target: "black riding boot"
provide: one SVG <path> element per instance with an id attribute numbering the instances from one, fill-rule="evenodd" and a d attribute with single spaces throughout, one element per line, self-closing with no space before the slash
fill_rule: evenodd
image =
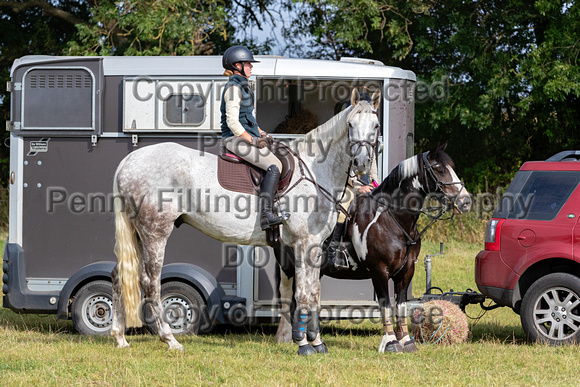
<path id="1" fill-rule="evenodd" d="M 342 236 L 343 236 L 345 225 L 345 223 L 339 223 L 335 226 L 330 243 L 328 247 L 327 255 L 330 272 L 334 272 L 342 270 L 346 270 L 349 268 L 348 263 L 344 254 L 337 254 L 338 247 L 340 246 Z"/>
<path id="2" fill-rule="evenodd" d="M 273 213 L 272 208 L 274 195 L 276 191 L 280 175 L 280 171 L 276 165 L 271 165 L 266 172 L 266 173 L 261 184 L 260 201 L 261 217 L 260 221 L 262 230 L 266 230 L 274 226 L 279 225 L 283 222 L 284 218 Z"/>

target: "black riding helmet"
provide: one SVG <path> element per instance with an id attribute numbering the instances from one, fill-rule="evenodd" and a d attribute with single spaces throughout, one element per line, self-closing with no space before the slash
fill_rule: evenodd
<path id="1" fill-rule="evenodd" d="M 234 71 L 239 71 L 245 76 L 244 70 L 242 66 L 241 71 L 234 67 L 234 63 L 245 62 L 259 63 L 259 61 L 255 60 L 251 52 L 245 46 L 237 45 L 231 47 L 226 50 L 222 58 L 222 64 L 224 68 Z"/>

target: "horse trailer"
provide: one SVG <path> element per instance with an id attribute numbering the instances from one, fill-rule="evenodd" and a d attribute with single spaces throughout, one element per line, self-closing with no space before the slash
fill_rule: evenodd
<path id="1" fill-rule="evenodd" d="M 77 331 L 84 334 L 107 334 L 110 328 L 112 312 L 111 271 L 116 263 L 115 257 L 113 176 L 120 161 L 135 149 L 163 142 L 175 142 L 185 146 L 216 154 L 220 151 L 220 109 L 221 91 L 226 82 L 219 56 L 189 57 L 71 57 L 27 56 L 14 61 L 8 88 L 11 93 L 11 116 L 6 128 L 10 132 L 9 233 L 3 256 L 3 306 L 19 313 L 55 314 L 62 319 L 72 319 Z M 293 138 L 333 117 L 349 99 L 352 87 L 364 91 L 381 90 L 383 95 L 379 112 L 382 129 L 377 155 L 379 178 L 413 153 L 415 73 L 370 60 L 346 57 L 339 61 L 293 59 L 263 56 L 255 64 L 250 83 L 256 95 L 255 115 L 262 128 L 281 141 Z M 168 321 L 175 333 L 187 333 L 212 328 L 195 320 L 191 310 L 203 303 L 210 312 L 211 323 L 231 324 L 252 321 L 276 321 L 284 311 L 277 297 L 276 280 L 278 265 L 270 248 L 234 245 L 219 242 L 190 227 L 176 227 L 167 244 L 162 279 L 162 300 Z M 380 318 L 371 280 L 344 280 L 322 277 L 321 319 Z"/>

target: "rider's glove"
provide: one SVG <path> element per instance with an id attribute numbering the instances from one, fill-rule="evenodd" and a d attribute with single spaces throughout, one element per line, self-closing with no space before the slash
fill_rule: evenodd
<path id="1" fill-rule="evenodd" d="M 252 137 L 252 140 L 251 144 L 261 149 L 268 146 L 268 141 L 266 137 Z"/>

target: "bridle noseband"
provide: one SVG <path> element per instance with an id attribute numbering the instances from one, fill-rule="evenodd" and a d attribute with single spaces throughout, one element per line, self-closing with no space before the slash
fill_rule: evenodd
<path id="1" fill-rule="evenodd" d="M 432 167 L 438 163 L 430 163 L 427 156 L 428 152 L 424 152 L 422 155 L 423 163 L 423 172 L 426 189 L 424 186 L 423 190 L 428 197 L 435 193 L 439 193 L 443 194 L 443 198 L 438 200 L 441 205 L 440 207 L 429 208 L 424 212 L 427 216 L 432 217 L 427 213 L 433 210 L 440 210 L 437 219 L 441 218 L 446 212 L 454 208 L 456 199 L 460 195 L 452 196 L 445 192 L 444 187 L 447 186 L 458 185 L 462 187 L 459 191 L 463 190 L 464 184 L 462 181 L 442 182 Z M 432 180 L 435 185 L 435 191 L 430 191 L 428 177 Z M 454 213 L 453 212 L 449 219 L 453 218 Z"/>
<path id="2" fill-rule="evenodd" d="M 348 132 L 347 130 L 349 149 L 350 154 L 354 159 L 355 153 L 354 154 L 353 149 L 356 145 L 360 145 L 357 149 L 364 147 L 368 150 L 367 151 L 371 158 L 374 157 L 374 151 L 378 143 L 380 124 L 376 124 L 374 131 L 374 139 L 372 142 L 368 140 L 364 139 L 360 140 L 353 140 L 351 133 L 352 126 L 348 121 Z M 378 117 L 378 112 L 372 109 L 372 113 Z"/>

